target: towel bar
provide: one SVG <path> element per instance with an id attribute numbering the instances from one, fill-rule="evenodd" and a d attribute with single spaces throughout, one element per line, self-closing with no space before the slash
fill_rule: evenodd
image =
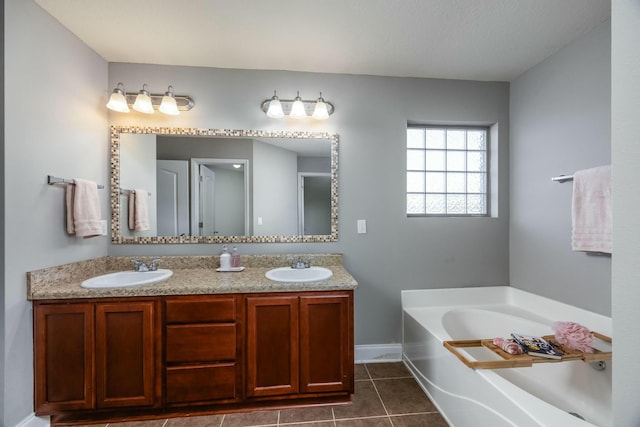
<path id="1" fill-rule="evenodd" d="M 563 183 L 568 181 L 572 181 L 574 179 L 573 175 L 559 175 L 561 176 L 552 177 L 551 180 L 556 182 Z"/>
<path id="2" fill-rule="evenodd" d="M 119 193 L 122 195 L 128 194 L 132 192 L 135 192 L 135 190 L 120 188 Z M 152 193 L 150 192 L 148 192 L 148 194 L 150 197 Z"/>
<path id="3" fill-rule="evenodd" d="M 74 184 L 74 180 L 72 179 L 61 178 L 50 175 L 48 175 L 48 179 L 47 181 L 48 185 L 63 184 Z M 97 188 L 100 189 L 104 189 L 104 185 L 97 184 Z"/>

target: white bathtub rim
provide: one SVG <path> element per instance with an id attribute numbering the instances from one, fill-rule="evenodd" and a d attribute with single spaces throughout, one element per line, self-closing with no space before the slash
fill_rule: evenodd
<path id="1" fill-rule="evenodd" d="M 583 324 L 593 330 L 612 337 L 612 318 L 535 294 L 510 286 L 488 286 L 483 287 L 449 288 L 405 290 L 401 291 L 402 310 L 412 309 L 437 308 L 449 308 L 472 307 L 481 308 L 504 304 L 521 308 L 534 313 L 541 318 L 553 321 L 571 321 Z"/>

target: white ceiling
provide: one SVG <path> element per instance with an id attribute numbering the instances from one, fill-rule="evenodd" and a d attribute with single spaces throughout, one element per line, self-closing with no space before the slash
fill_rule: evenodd
<path id="1" fill-rule="evenodd" d="M 248 69 L 302 71 L 314 72 L 497 81 L 510 81 L 610 17 L 610 0 L 34 0 L 109 62 L 124 62 Z"/>

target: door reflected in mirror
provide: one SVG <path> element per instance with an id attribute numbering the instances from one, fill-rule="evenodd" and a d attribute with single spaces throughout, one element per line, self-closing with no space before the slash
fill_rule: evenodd
<path id="1" fill-rule="evenodd" d="M 328 242 L 337 240 L 337 192 L 338 136 L 334 134 L 307 132 L 278 132 L 234 130 L 118 127 L 112 126 L 112 168 L 112 242 L 117 243 L 142 243 L 305 242 Z M 120 188 L 144 189 L 149 192 L 149 230 L 141 233 L 127 228 L 128 199 L 120 194 Z"/>

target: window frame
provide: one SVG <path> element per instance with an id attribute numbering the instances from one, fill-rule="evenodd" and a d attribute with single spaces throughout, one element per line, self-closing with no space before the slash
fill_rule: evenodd
<path id="1" fill-rule="evenodd" d="M 492 171 L 491 172 L 492 144 L 491 138 L 492 132 L 492 126 L 481 124 L 457 124 L 453 125 L 447 124 L 413 124 L 409 123 L 406 128 L 405 139 L 405 215 L 408 217 L 435 217 L 468 218 L 487 218 L 492 217 L 492 185 L 491 181 Z M 446 152 L 483 152 L 485 157 L 485 170 L 483 171 L 485 180 L 484 193 L 471 193 L 467 192 L 466 183 L 466 177 L 469 172 L 467 168 L 465 159 L 465 170 L 461 173 L 465 174 L 465 192 L 449 192 L 446 188 L 446 177 L 444 184 L 445 188 L 443 192 L 439 192 L 427 191 L 427 184 L 425 181 L 425 187 L 423 192 L 408 191 L 408 174 L 411 172 L 420 172 L 425 173 L 430 172 L 426 165 L 427 158 L 426 153 L 429 151 L 445 151 L 445 163 L 442 171 L 445 175 L 452 170 L 447 169 L 446 160 Z M 446 196 L 449 194 L 459 194 L 467 196 L 477 194 L 483 194 L 485 198 L 485 213 L 408 213 L 408 198 L 410 194 L 420 194 L 424 195 L 433 194 L 442 194 L 445 198 L 445 211 L 446 209 Z M 412 129 L 418 129 L 422 130 L 437 129 L 442 130 L 446 133 L 449 130 L 483 131 L 485 135 L 485 146 L 484 150 L 469 150 L 465 144 L 465 149 L 449 149 L 446 145 L 446 136 L 445 139 L 445 145 L 443 149 L 427 148 L 409 148 L 408 143 L 408 132 Z M 409 169 L 408 162 L 408 156 L 409 150 L 422 150 L 425 152 L 425 165 L 422 170 L 416 169 Z"/>

